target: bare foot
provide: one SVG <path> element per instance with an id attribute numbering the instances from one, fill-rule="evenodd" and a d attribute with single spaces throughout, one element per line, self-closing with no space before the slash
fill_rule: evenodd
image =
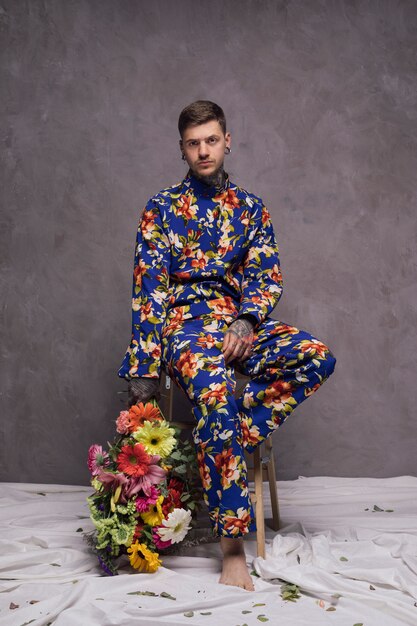
<path id="1" fill-rule="evenodd" d="M 243 538 L 233 538 L 221 537 L 220 543 L 223 554 L 223 563 L 222 574 L 219 580 L 220 583 L 228 585 L 240 587 L 249 591 L 254 591 L 254 586 L 250 575 L 247 568 L 243 542 Z"/>

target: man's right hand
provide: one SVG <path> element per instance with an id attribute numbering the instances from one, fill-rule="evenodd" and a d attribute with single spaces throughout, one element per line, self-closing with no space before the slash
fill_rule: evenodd
<path id="1" fill-rule="evenodd" d="M 138 378 L 133 378 L 129 381 L 128 388 L 128 399 L 129 407 L 140 402 L 145 402 L 154 395 L 157 391 L 159 387 L 159 379 L 153 378 L 142 377 Z"/>

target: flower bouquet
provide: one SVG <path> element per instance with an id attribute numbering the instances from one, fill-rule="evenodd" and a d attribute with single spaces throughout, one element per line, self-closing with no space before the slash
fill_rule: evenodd
<path id="1" fill-rule="evenodd" d="M 109 575 L 116 575 L 120 555 L 127 554 L 131 565 L 139 571 L 155 572 L 161 564 L 160 553 L 183 540 L 192 526 L 199 500 L 198 473 L 195 451 L 191 443 L 180 439 L 180 431 L 164 419 L 156 401 L 152 399 L 145 404 L 139 403 L 120 413 L 116 421 L 117 437 L 106 452 L 96 443 L 89 448 L 88 466 L 92 476 L 91 483 L 95 491 L 87 499 L 95 530 L 86 537 L 96 555 L 104 572 Z"/>

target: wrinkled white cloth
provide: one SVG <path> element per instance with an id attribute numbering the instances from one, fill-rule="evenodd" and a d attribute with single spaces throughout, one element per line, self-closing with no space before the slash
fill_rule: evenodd
<path id="1" fill-rule="evenodd" d="M 255 558 L 256 546 L 254 534 L 245 540 L 250 569 L 254 568 L 259 577 L 254 577 L 256 591 L 252 593 L 218 584 L 221 562 L 219 544 L 207 544 L 188 549 L 183 556 L 163 557 L 163 566 L 154 574 L 137 574 L 125 566 L 118 577 L 103 577 L 95 559 L 81 535 L 92 528 L 86 500 L 91 491 L 89 487 L 3 483 L 0 487 L 0 625 L 19 626 L 29 623 L 33 626 L 109 626 L 185 624 L 214 626 L 218 624 L 258 626 L 265 618 L 271 625 L 312 626 L 339 625 L 390 626 L 417 625 L 417 478 L 405 476 L 387 479 L 313 477 L 278 483 L 282 529 L 277 533 L 267 530 L 267 558 Z M 282 581 L 298 584 L 302 597 L 294 603 L 283 601 L 280 594 Z M 175 599 L 160 597 L 162 591 L 171 594 Z M 145 591 L 154 592 L 154 596 L 137 594 Z"/>

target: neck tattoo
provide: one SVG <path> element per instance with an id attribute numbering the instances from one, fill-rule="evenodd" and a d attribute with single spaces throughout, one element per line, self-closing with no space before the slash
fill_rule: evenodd
<path id="1" fill-rule="evenodd" d="M 195 178 L 199 179 L 202 182 L 211 187 L 214 187 L 219 189 L 223 187 L 226 179 L 226 174 L 222 165 L 217 171 L 210 175 L 205 176 L 203 175 L 198 175 L 194 173 Z"/>

